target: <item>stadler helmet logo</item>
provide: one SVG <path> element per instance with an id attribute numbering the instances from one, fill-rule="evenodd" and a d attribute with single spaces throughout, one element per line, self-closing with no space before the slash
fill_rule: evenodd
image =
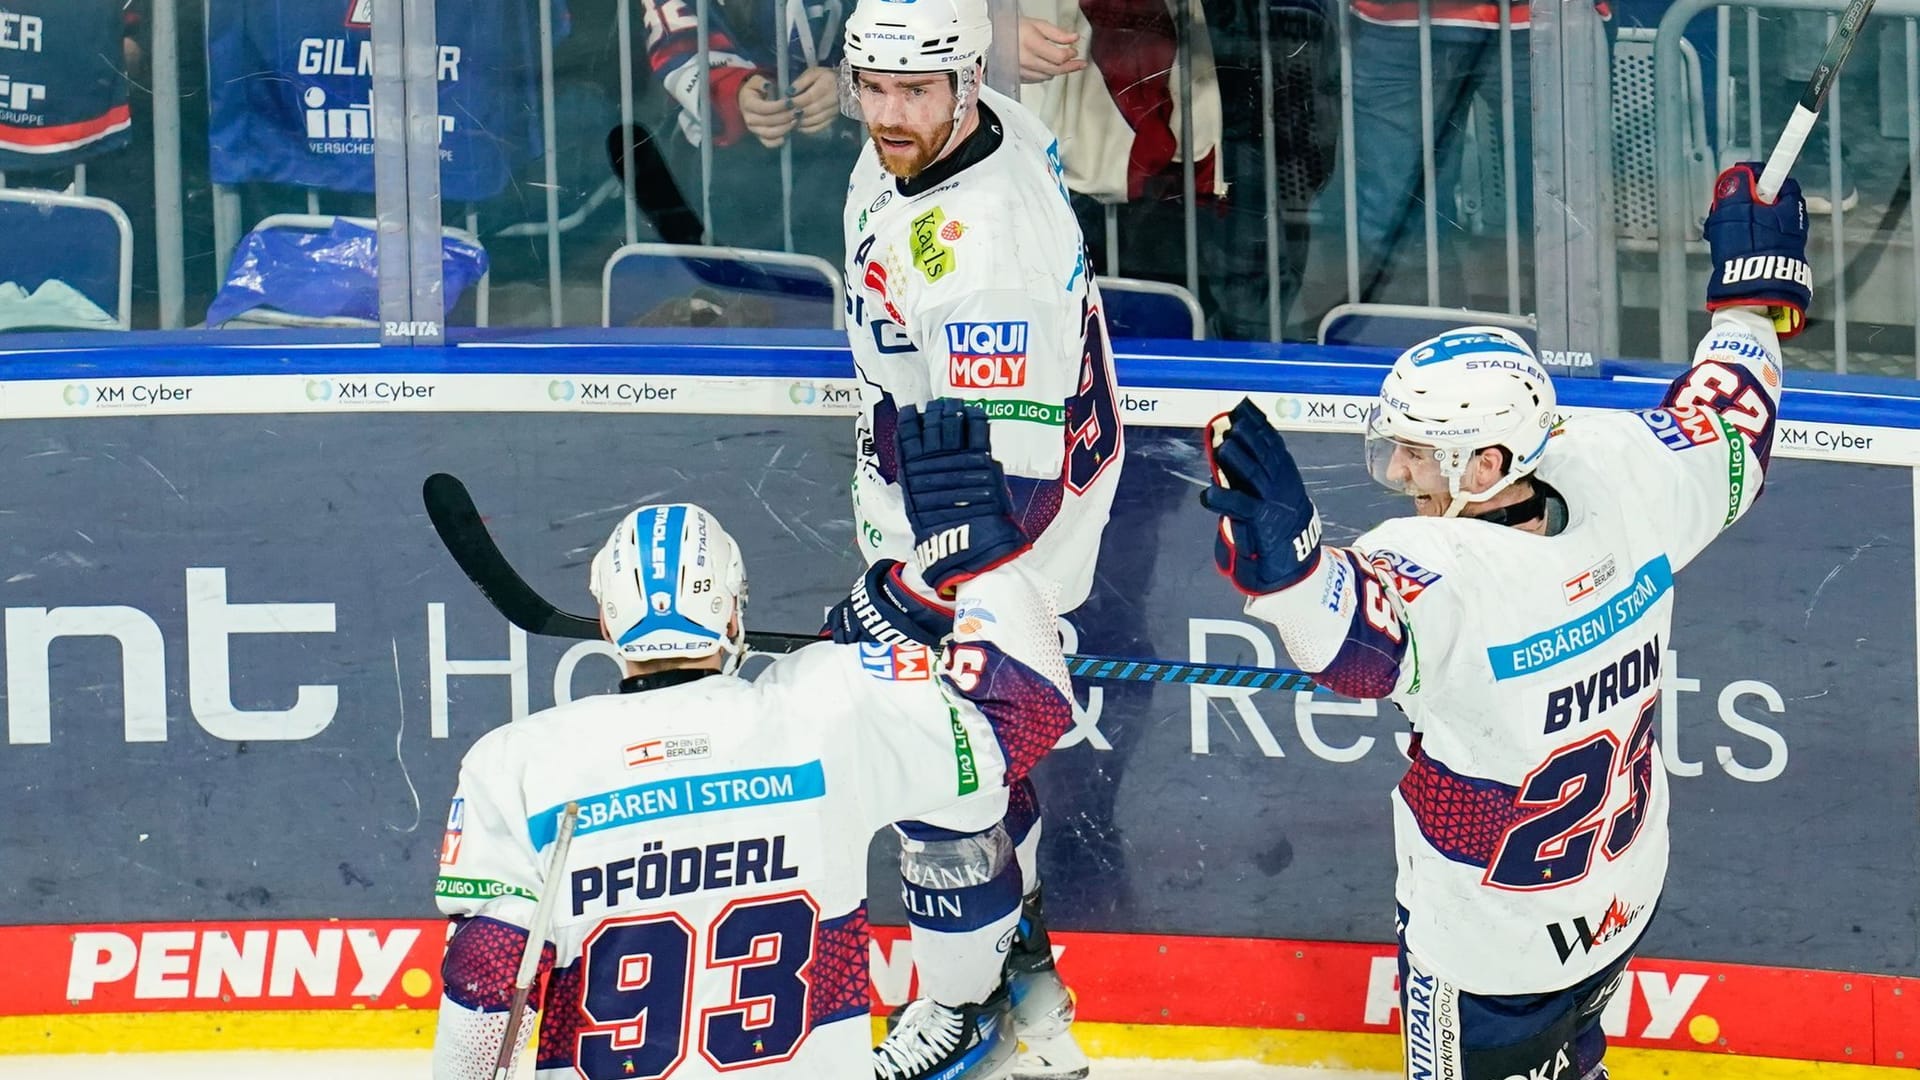
<path id="1" fill-rule="evenodd" d="M 814 403 L 818 398 L 819 394 L 815 384 L 810 381 L 800 381 L 790 384 L 789 393 L 790 401 L 797 405 L 805 405 Z"/>
<path id="2" fill-rule="evenodd" d="M 576 391 L 573 381 L 562 379 L 556 379 L 549 382 L 547 389 L 547 393 L 550 400 L 558 402 L 570 401 L 574 399 Z"/>
<path id="3" fill-rule="evenodd" d="M 66 405 L 75 407 L 84 406 L 90 403 L 92 398 L 92 389 L 85 384 L 67 384 L 63 389 L 63 400 Z"/>
<path id="4" fill-rule="evenodd" d="M 334 392 L 334 387 L 330 380 L 308 380 L 305 385 L 305 396 L 310 401 L 318 402 L 330 400 Z"/>

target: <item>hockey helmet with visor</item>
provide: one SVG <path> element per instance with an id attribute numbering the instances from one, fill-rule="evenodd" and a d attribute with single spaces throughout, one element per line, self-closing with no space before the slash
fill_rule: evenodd
<path id="1" fill-rule="evenodd" d="M 1370 475 L 1378 482 L 1405 495 L 1446 497 L 1445 516 L 1456 516 L 1472 504 L 1489 500 L 1535 470 L 1546 448 L 1556 418 L 1556 398 L 1551 379 L 1522 337 L 1509 329 L 1487 326 L 1471 326 L 1449 331 L 1411 347 L 1396 359 L 1367 418 L 1366 459 Z M 1466 480 L 1476 453 L 1492 447 L 1505 451 L 1506 471 L 1482 490 L 1470 490 Z"/>

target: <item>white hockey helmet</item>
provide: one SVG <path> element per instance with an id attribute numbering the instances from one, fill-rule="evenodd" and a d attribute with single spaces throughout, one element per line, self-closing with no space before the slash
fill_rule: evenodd
<path id="1" fill-rule="evenodd" d="M 743 658 L 747 580 L 739 548 L 712 515 L 697 505 L 681 503 L 644 506 L 623 518 L 592 562 L 589 584 L 609 639 L 626 659 L 638 662 L 723 656 L 722 672 L 732 672 Z"/>
<path id="2" fill-rule="evenodd" d="M 954 74 L 955 106 L 953 119 L 957 126 L 981 84 L 984 62 L 992 40 L 992 22 L 985 0 L 860 0 L 845 24 L 841 82 L 843 112 L 855 119 L 863 119 L 852 73 L 856 70 L 902 73 L 944 72 Z"/>
<path id="3" fill-rule="evenodd" d="M 1555 421 L 1556 399 L 1551 379 L 1522 337 L 1508 329 L 1489 326 L 1469 326 L 1443 333 L 1402 352 L 1393 365 L 1368 416 L 1366 443 L 1368 469 L 1377 482 L 1410 494 L 1424 494 L 1388 477 L 1396 449 L 1434 460 L 1452 498 L 1445 516 L 1456 516 L 1469 504 L 1485 501 L 1535 470 L 1546 448 Z M 1510 460 L 1506 474 L 1483 492 L 1464 491 L 1461 484 L 1476 451 L 1491 447 L 1504 448 Z"/>

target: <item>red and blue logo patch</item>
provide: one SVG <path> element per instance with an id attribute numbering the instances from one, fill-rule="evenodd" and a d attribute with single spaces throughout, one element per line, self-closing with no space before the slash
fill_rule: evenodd
<path id="1" fill-rule="evenodd" d="M 1668 408 L 1644 411 L 1636 413 L 1659 440 L 1670 450 L 1679 451 L 1716 442 L 1721 438 L 1716 419 L 1711 413 L 1696 406 L 1677 405 Z"/>

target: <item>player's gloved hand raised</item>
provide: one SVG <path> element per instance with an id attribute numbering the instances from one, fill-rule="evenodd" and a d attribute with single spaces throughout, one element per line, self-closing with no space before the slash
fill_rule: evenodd
<path id="1" fill-rule="evenodd" d="M 1798 183 L 1789 176 L 1772 204 L 1760 203 L 1755 189 L 1763 164 L 1749 161 L 1727 168 L 1716 181 L 1714 201 L 1702 230 L 1710 247 L 1713 266 L 1707 289 L 1707 310 L 1739 305 L 1768 308 L 1782 339 L 1797 333 L 1805 326 L 1805 312 L 1811 301 L 1811 273 L 1806 258 L 1808 222 L 1806 206 Z"/>
<path id="2" fill-rule="evenodd" d="M 1229 413 L 1215 417 L 1207 427 L 1207 454 L 1214 484 L 1199 496 L 1204 507 L 1222 516 L 1215 544 L 1215 560 L 1220 571 L 1245 593 L 1261 596 L 1292 586 L 1318 565 L 1321 524 L 1298 469 L 1282 437 L 1253 402 L 1245 399 Z"/>
<path id="3" fill-rule="evenodd" d="M 888 644 L 901 644 L 909 641 L 936 647 L 952 628 L 955 613 L 950 609 L 933 605 L 920 597 L 901 580 L 900 571 L 903 565 L 899 560 L 883 559 L 874 563 L 854 586 L 849 596 L 833 608 L 827 618 L 823 633 L 839 644 L 867 641 Z"/>
<path id="4" fill-rule="evenodd" d="M 1012 518 L 1011 501 L 1001 465 L 991 456 L 988 421 L 982 409 L 948 397 L 929 401 L 924 408 L 904 407 L 898 415 L 896 438 L 899 481 L 915 543 L 915 555 L 925 580 L 944 596 L 962 582 L 1013 559 L 1029 548 L 1031 543 Z"/>

